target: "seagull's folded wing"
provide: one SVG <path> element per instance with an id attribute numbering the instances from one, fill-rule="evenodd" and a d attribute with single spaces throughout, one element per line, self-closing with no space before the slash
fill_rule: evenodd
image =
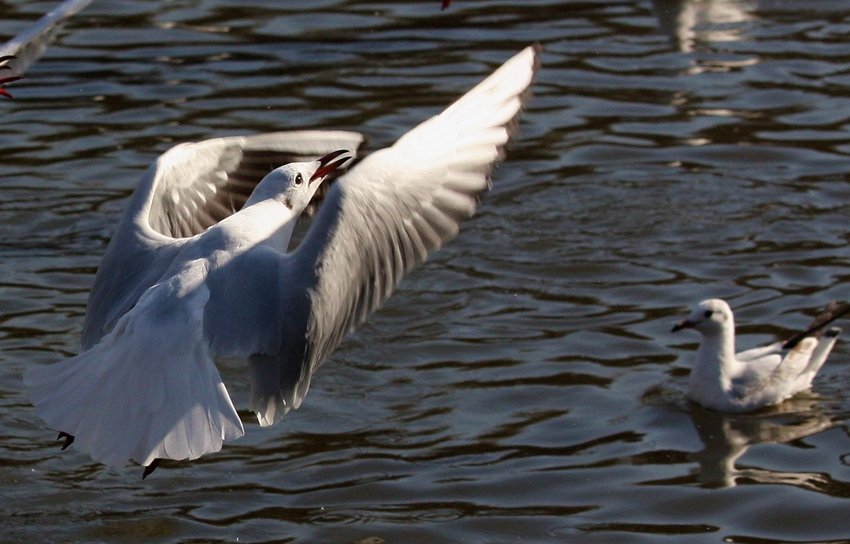
<path id="1" fill-rule="evenodd" d="M 360 133 L 337 131 L 292 131 L 247 136 L 219 138 L 175 146 L 159 157 L 149 168 L 134 194 L 101 263 L 88 303 L 82 346 L 86 350 L 112 329 L 119 318 L 132 308 L 143 292 L 159 280 L 170 265 L 184 239 L 195 235 L 239 210 L 260 180 L 272 170 L 289 162 L 310 161 L 338 149 L 349 149 L 354 153 L 365 141 Z"/>
<path id="2" fill-rule="evenodd" d="M 782 342 L 761 348 L 757 348 L 737 355 L 738 360 L 746 364 L 741 375 L 732 379 L 733 391 L 738 400 L 749 399 L 756 404 L 759 398 L 777 399 L 781 400 L 790 396 L 796 391 L 795 384 L 797 379 L 807 366 L 817 345 L 817 339 L 813 337 L 805 337 L 789 350 L 781 349 Z M 771 403 L 779 401 L 772 399 Z"/>
<path id="3" fill-rule="evenodd" d="M 299 406 L 309 386 L 311 374 L 348 333 L 356 327 L 388 297 L 404 275 L 457 234 L 460 222 L 474 213 L 478 195 L 488 188 L 488 175 L 516 127 L 517 119 L 537 64 L 537 49 L 529 46 L 443 112 L 404 135 L 395 145 L 368 156 L 335 183 L 299 248 L 281 260 L 281 292 L 280 343 L 278 352 L 254 354 L 249 360 L 252 386 L 251 408 L 257 412 L 262 425 L 272 424 L 291 408 Z"/>
<path id="4" fill-rule="evenodd" d="M 736 359 L 742 362 L 750 362 L 765 358 L 769 356 L 773 356 L 773 359 L 767 363 L 771 368 L 778 364 L 782 359 L 783 353 L 783 346 L 786 342 L 777 342 L 769 345 L 750 349 L 736 354 Z"/>

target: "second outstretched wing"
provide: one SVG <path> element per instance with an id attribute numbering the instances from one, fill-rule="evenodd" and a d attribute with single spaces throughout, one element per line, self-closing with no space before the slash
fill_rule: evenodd
<path id="1" fill-rule="evenodd" d="M 366 319 L 392 292 L 402 278 L 458 233 L 460 222 L 474 213 L 478 195 L 488 188 L 490 170 L 502 155 L 504 145 L 509 141 L 538 63 L 536 47 L 526 48 L 440 114 L 406 133 L 394 146 L 372 153 L 335 183 L 299 248 L 281 259 L 281 341 L 278 353 L 258 354 L 250 359 L 252 382 L 252 409 L 257 411 L 262 424 L 272 424 L 291 408 L 299 406 L 309 386 L 312 373 L 350 331 Z"/>

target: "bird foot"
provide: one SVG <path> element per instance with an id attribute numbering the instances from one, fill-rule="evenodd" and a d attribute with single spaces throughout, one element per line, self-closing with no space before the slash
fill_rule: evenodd
<path id="1" fill-rule="evenodd" d="M 154 472 L 154 471 L 159 465 L 162 459 L 157 458 L 152 461 L 149 465 L 145 467 L 143 473 L 142 478 L 143 480 L 149 475 Z"/>
<path id="2" fill-rule="evenodd" d="M 65 443 L 62 445 L 61 450 L 63 451 L 69 447 L 74 441 L 75 437 L 65 432 L 60 432 L 56 440 L 65 439 Z"/>

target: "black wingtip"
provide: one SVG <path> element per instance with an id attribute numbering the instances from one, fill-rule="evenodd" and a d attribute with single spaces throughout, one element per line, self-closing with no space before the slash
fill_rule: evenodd
<path id="1" fill-rule="evenodd" d="M 63 451 L 69 447 L 74 441 L 75 437 L 65 432 L 60 432 L 56 440 L 65 439 L 65 443 L 62 445 L 61 450 Z"/>
<path id="2" fill-rule="evenodd" d="M 161 459 L 157 458 L 152 461 L 149 465 L 145 467 L 143 473 L 142 478 L 143 480 L 152 473 L 153 473 L 155 469 L 160 465 Z"/>
<path id="3" fill-rule="evenodd" d="M 821 313 L 810 325 L 808 329 L 796 335 L 790 339 L 783 345 L 783 349 L 793 349 L 800 341 L 809 336 L 818 337 L 826 333 L 828 325 L 837 319 L 850 313 L 850 303 L 835 301 L 829 303 Z M 828 330 L 831 332 L 834 328 L 838 331 L 835 336 L 842 330 L 836 327 Z"/>

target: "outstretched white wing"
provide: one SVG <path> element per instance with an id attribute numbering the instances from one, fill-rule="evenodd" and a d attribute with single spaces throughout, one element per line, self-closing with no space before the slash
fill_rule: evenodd
<path id="1" fill-rule="evenodd" d="M 406 133 L 395 145 L 369 155 L 335 183 L 299 248 L 273 264 L 266 254 L 256 264 L 279 268 L 281 312 L 275 322 L 277 330 L 254 333 L 280 341 L 266 344 L 279 349 L 256 352 L 249 360 L 252 387 L 251 408 L 257 412 L 262 424 L 272 424 L 291 408 L 299 406 L 309 386 L 311 374 L 349 332 L 357 326 L 386 299 L 404 276 L 457 234 L 460 222 L 474 212 L 478 195 L 488 188 L 488 174 L 516 128 L 517 118 L 538 63 L 536 47 L 526 48 L 443 112 Z M 229 333 L 224 324 L 208 331 L 213 337 Z M 212 308 L 218 303 L 212 295 L 208 307 Z M 270 289 L 252 299 L 270 294 Z"/>

